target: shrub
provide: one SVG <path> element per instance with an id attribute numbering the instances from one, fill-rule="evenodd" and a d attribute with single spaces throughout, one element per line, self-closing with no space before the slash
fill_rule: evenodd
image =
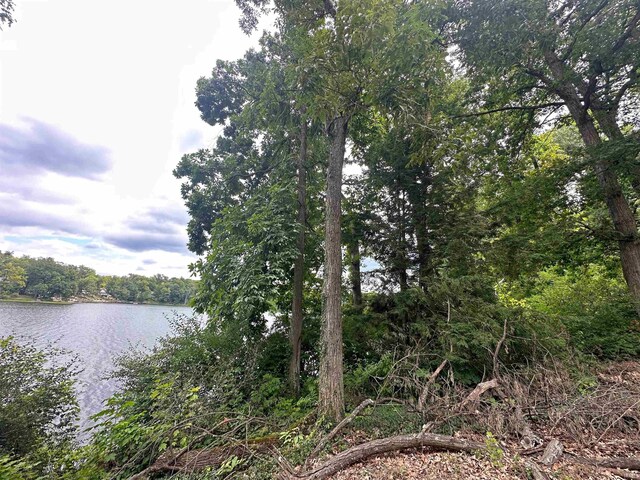
<path id="1" fill-rule="evenodd" d="M 78 411 L 74 388 L 76 374 L 75 359 L 70 357 L 65 352 L 51 346 L 39 349 L 29 342 L 19 343 L 12 337 L 0 338 L 0 450 L 15 455 L 25 455 L 35 450 L 44 444 L 60 444 L 72 442 L 77 429 L 75 423 Z"/>
<path id="2" fill-rule="evenodd" d="M 39 350 L 31 341 L 18 342 L 12 337 L 0 338 L 0 478 L 24 479 L 39 478 L 46 473 L 46 478 L 59 478 L 63 471 L 70 472 L 68 456 L 74 445 L 77 429 L 76 422 L 78 410 L 74 389 L 77 372 L 75 358 L 50 345 Z"/>
<path id="3" fill-rule="evenodd" d="M 583 352 L 605 358 L 614 358 L 622 356 L 635 356 L 640 354 L 640 325 L 623 279 L 615 272 L 611 272 L 601 265 L 589 265 L 576 271 L 563 271 L 559 269 L 550 269 L 540 273 L 535 286 L 535 293 L 525 302 L 532 310 L 546 316 L 551 320 L 560 320 L 568 332 L 573 346 Z"/>

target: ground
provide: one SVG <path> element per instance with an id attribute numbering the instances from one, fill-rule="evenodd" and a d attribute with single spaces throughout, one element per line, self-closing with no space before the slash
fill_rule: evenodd
<path id="1" fill-rule="evenodd" d="M 489 480 L 528 479 L 525 457 L 507 455 L 499 462 L 463 453 L 415 451 L 370 459 L 365 463 L 353 466 L 331 477 L 332 480 L 398 480 L 402 479 L 439 480 Z M 554 480 L 604 480 L 621 478 L 605 470 L 588 466 L 578 465 L 560 461 L 552 469 L 546 470 Z"/>
<path id="2" fill-rule="evenodd" d="M 597 389 L 566 406 L 557 416 L 561 421 L 537 424 L 536 429 L 546 443 L 556 437 L 563 443 L 565 453 L 553 467 L 546 469 L 539 466 L 552 480 L 601 480 L 627 478 L 640 478 L 639 472 L 627 472 L 627 477 L 616 476 L 611 470 L 578 464 L 571 461 L 573 456 L 590 458 L 605 457 L 627 457 L 640 458 L 640 367 L 640 361 L 615 362 L 601 369 L 597 376 L 599 385 Z M 527 479 L 532 478 L 526 464 L 541 457 L 540 449 L 528 455 L 515 440 L 499 445 L 505 450 L 502 456 L 497 449 L 489 449 L 494 453 L 482 455 L 434 451 L 427 448 L 377 457 L 344 470 L 330 478 L 334 480 L 381 480 L 404 479 L 437 480 L 488 480 Z M 354 444 L 365 441 L 366 434 L 363 430 L 350 433 L 347 443 Z M 612 412 L 614 421 L 626 420 L 631 427 L 624 432 L 617 428 L 611 418 Z M 466 438 L 482 442 L 485 438 L 476 434 L 459 434 Z M 601 424 L 598 429 L 593 428 L 600 420 Z M 579 433 L 576 427 L 584 427 Z M 572 429 L 566 429 L 570 422 Z"/>

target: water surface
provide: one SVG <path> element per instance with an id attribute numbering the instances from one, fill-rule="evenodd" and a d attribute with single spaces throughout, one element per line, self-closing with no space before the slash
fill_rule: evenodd
<path id="1" fill-rule="evenodd" d="M 18 339 L 29 336 L 38 346 L 53 342 L 58 346 L 78 355 L 82 370 L 78 379 L 78 400 L 81 408 L 80 423 L 82 428 L 89 426 L 88 417 L 102 409 L 104 400 L 113 394 L 118 386 L 116 381 L 105 378 L 113 367 L 115 357 L 132 346 L 143 347 L 151 347 L 157 339 L 170 332 L 169 319 L 177 314 L 192 315 L 192 310 L 187 307 L 172 307 L 149 305 L 107 304 L 78 304 L 64 305 L 29 303 L 12 303 L 0 302 L 0 336 L 15 335 Z"/>

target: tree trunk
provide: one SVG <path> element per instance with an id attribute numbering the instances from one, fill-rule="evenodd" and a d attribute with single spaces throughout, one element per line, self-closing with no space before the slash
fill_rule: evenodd
<path id="1" fill-rule="evenodd" d="M 616 175 L 609 162 L 598 158 L 594 158 L 594 169 L 618 237 L 623 274 L 636 307 L 636 310 L 640 316 L 640 240 L 635 215 L 624 195 Z M 587 147 L 593 148 L 598 146 L 602 143 L 593 123 L 589 117 L 578 118 L 574 115 L 584 142 Z"/>
<path id="2" fill-rule="evenodd" d="M 420 176 L 421 183 L 418 192 L 418 197 L 414 206 L 414 214 L 418 268 L 418 282 L 421 289 L 426 292 L 427 288 L 427 282 L 430 266 L 431 249 L 428 239 L 428 230 L 426 214 L 427 214 L 427 202 L 428 190 L 431 180 L 429 169 L 425 165 L 423 173 Z"/>
<path id="3" fill-rule="evenodd" d="M 584 143 L 592 157 L 596 176 L 603 193 L 618 239 L 623 274 L 627 284 L 637 312 L 640 316 L 640 241 L 634 213 L 625 197 L 615 172 L 610 162 L 603 158 L 598 158 L 594 149 L 601 145 L 601 140 L 590 115 L 586 108 L 582 103 L 567 71 L 566 67 L 554 51 L 549 50 L 545 52 L 545 60 L 554 78 L 554 83 L 550 86 L 559 97 L 563 100 L 578 128 Z M 612 128 L 611 122 L 605 122 L 607 129 Z"/>
<path id="4" fill-rule="evenodd" d="M 300 139 L 300 148 L 297 165 L 297 191 L 298 211 L 297 218 L 299 231 L 296 245 L 298 252 L 294 265 L 292 311 L 290 336 L 291 350 L 291 356 L 289 372 L 289 382 L 291 390 L 294 396 L 298 397 L 300 389 L 301 345 L 301 338 L 303 318 L 303 299 L 305 251 L 306 207 L 306 174 L 307 152 L 307 120 L 303 118 L 301 122 Z"/>
<path id="5" fill-rule="evenodd" d="M 361 276 L 360 249 L 359 240 L 355 236 L 356 232 L 352 231 L 352 239 L 347 246 L 347 256 L 349 260 L 349 271 L 351 283 L 353 307 L 362 308 L 362 299 Z"/>
<path id="6" fill-rule="evenodd" d="M 344 116 L 336 116 L 330 129 L 331 146 L 327 172 L 325 224 L 325 244 L 324 281 L 322 297 L 322 323 L 320 353 L 319 384 L 319 399 L 318 403 L 319 413 L 334 421 L 340 420 L 344 413 L 343 358 L 341 304 L 341 278 L 342 268 L 341 245 L 341 223 L 342 171 L 344 159 L 348 118 Z"/>
<path id="7" fill-rule="evenodd" d="M 617 123 L 617 112 L 613 109 L 604 110 L 603 108 L 599 110 L 594 110 L 594 116 L 605 135 L 611 140 L 619 140 L 624 139 L 624 135 Z M 629 172 L 631 179 L 631 185 L 638 196 L 640 196 L 640 161 L 637 156 L 632 159 L 628 159 L 630 162 Z"/>

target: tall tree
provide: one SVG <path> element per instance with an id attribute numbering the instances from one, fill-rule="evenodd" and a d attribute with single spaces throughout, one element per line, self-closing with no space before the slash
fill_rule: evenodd
<path id="1" fill-rule="evenodd" d="M 307 182 L 308 122 L 303 110 L 300 122 L 299 149 L 296 168 L 297 178 L 297 209 L 298 235 L 296 243 L 297 255 L 294 265 L 291 320 L 290 335 L 291 351 L 292 349 L 289 371 L 289 381 L 291 389 L 296 397 L 299 393 L 300 389 L 301 343 L 304 312 L 303 308 L 304 294 L 305 259 L 307 211 Z"/>
<path id="2" fill-rule="evenodd" d="M 461 48 L 465 65 L 480 87 L 476 98 L 483 112 L 513 110 L 545 113 L 552 116 L 560 108 L 564 108 L 576 125 L 592 161 L 592 171 L 600 186 L 617 237 L 623 274 L 640 314 L 640 241 L 636 217 L 624 184 L 637 185 L 637 148 L 616 159 L 606 153 L 607 145 L 599 131 L 611 139 L 623 136 L 618 124 L 621 105 L 633 107 L 632 98 L 637 97 L 640 36 L 640 4 L 634 0 L 608 1 L 604 0 L 582 0 L 567 2 L 551 2 L 544 0 L 457 0 L 454 4 L 459 14 L 455 39 Z"/>

